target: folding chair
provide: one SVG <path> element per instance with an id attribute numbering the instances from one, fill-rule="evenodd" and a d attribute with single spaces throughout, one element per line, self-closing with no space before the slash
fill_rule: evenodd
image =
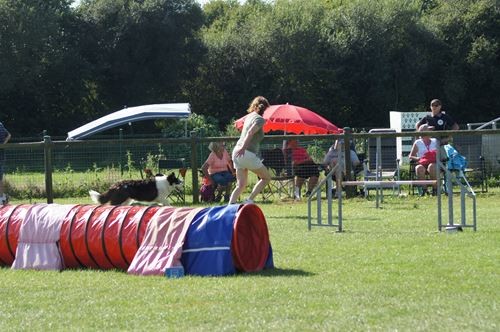
<path id="1" fill-rule="evenodd" d="M 179 158 L 177 159 L 162 159 L 158 161 L 158 168 L 159 172 L 165 169 L 167 177 L 170 172 L 174 172 L 174 175 L 177 172 L 176 176 L 183 181 L 182 184 L 182 188 L 177 188 L 170 193 L 166 198 L 171 202 L 176 203 L 180 203 L 185 204 L 185 184 L 186 166 L 184 158 Z"/>
<path id="2" fill-rule="evenodd" d="M 456 150 L 451 144 L 443 145 L 444 150 L 446 154 L 446 167 L 449 172 L 445 172 L 444 181 L 444 192 L 449 194 L 448 187 L 451 184 L 455 183 L 464 188 L 469 192 L 474 192 L 465 174 L 468 164 L 467 159 Z M 451 179 L 447 178 L 451 175 Z"/>
<path id="3" fill-rule="evenodd" d="M 386 179 L 391 180 L 400 180 L 400 167 L 399 163 L 400 161 L 397 157 L 396 138 L 381 138 L 380 136 L 375 138 L 369 138 L 368 151 L 369 158 L 365 160 L 363 173 L 365 181 L 378 181 Z M 397 131 L 393 129 L 373 129 L 368 132 L 371 133 L 390 133 Z M 365 197 L 368 195 L 369 186 L 364 186 Z M 397 188 L 399 194 L 399 186 L 394 186 L 393 191 Z M 382 189 L 377 188 L 377 194 L 382 191 Z"/>
<path id="4" fill-rule="evenodd" d="M 293 179 L 294 181 L 293 173 L 291 169 L 291 162 L 287 165 L 283 151 L 278 148 L 274 149 L 266 150 L 261 150 L 261 155 L 264 164 L 269 170 L 271 174 L 271 180 L 266 189 L 262 191 L 262 196 L 264 200 L 266 200 L 276 195 L 280 198 L 283 196 L 292 197 L 293 191 Z"/>
<path id="5" fill-rule="evenodd" d="M 222 201 L 224 202 L 228 202 L 230 197 L 230 193 L 233 191 L 235 183 L 236 183 L 236 179 L 235 179 L 229 183 L 230 186 L 226 195 L 225 191 L 225 187 L 218 188 L 218 184 L 212 182 L 203 172 L 200 168 L 199 173 L 201 177 L 200 182 L 202 185 L 200 189 L 200 202 L 206 202 L 210 203 L 214 202 L 218 203 Z"/>

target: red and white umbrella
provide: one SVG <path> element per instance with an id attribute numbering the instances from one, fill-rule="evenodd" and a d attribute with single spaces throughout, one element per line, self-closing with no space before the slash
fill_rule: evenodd
<path id="1" fill-rule="evenodd" d="M 282 131 L 286 133 L 303 134 L 339 134 L 342 130 L 332 123 L 316 113 L 306 108 L 288 104 L 281 104 L 279 105 L 272 105 L 265 110 L 263 116 L 266 121 L 263 129 L 265 133 L 272 131 Z M 245 116 L 235 121 L 235 127 L 241 131 L 245 120 L 248 115 Z"/>

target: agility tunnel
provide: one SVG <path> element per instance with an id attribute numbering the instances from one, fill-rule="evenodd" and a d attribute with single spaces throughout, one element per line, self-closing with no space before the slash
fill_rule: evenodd
<path id="1" fill-rule="evenodd" d="M 148 206 L 72 205 L 44 204 L 5 205 L 0 208 L 0 265 L 23 269 L 53 269 L 78 268 L 127 270 L 130 274 L 147 275 L 162 275 L 168 268 L 182 266 L 186 275 L 226 275 L 238 272 L 252 272 L 273 267 L 272 251 L 265 217 L 259 207 L 253 204 L 220 206 L 205 208 L 187 208 Z"/>

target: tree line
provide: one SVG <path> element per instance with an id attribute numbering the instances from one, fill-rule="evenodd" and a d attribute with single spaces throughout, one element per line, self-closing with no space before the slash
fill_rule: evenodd
<path id="1" fill-rule="evenodd" d="M 195 123 L 206 122 L 221 130 L 243 115 L 250 100 L 257 95 L 265 95 L 272 104 L 289 103 L 307 107 L 342 127 L 388 127 L 390 111 L 425 111 L 431 98 L 441 98 L 445 108 L 460 124 L 490 120 L 500 115 L 500 5 L 494 0 L 248 0 L 242 5 L 236 0 L 212 0 L 201 8 L 195 0 L 84 0 L 76 7 L 68 0 L 0 0 L 0 120 L 17 137 L 35 136 L 45 130 L 54 135 L 65 135 L 69 130 L 123 107 L 154 103 L 189 102 L 198 117 Z M 156 126 L 166 126 L 160 120 Z"/>

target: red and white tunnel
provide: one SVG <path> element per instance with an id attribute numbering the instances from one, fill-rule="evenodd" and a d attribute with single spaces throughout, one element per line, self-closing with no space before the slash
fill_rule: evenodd
<path id="1" fill-rule="evenodd" d="M 6 205 L 0 208 L 0 265 L 18 269 L 59 270 L 67 268 L 117 269 L 140 275 L 163 275 L 168 269 L 182 266 L 185 274 L 198 275 L 226 275 L 238 272 L 252 272 L 274 267 L 266 220 L 260 208 L 255 204 L 219 206 L 208 208 L 188 208 L 148 206 L 72 205 L 44 204 Z"/>

